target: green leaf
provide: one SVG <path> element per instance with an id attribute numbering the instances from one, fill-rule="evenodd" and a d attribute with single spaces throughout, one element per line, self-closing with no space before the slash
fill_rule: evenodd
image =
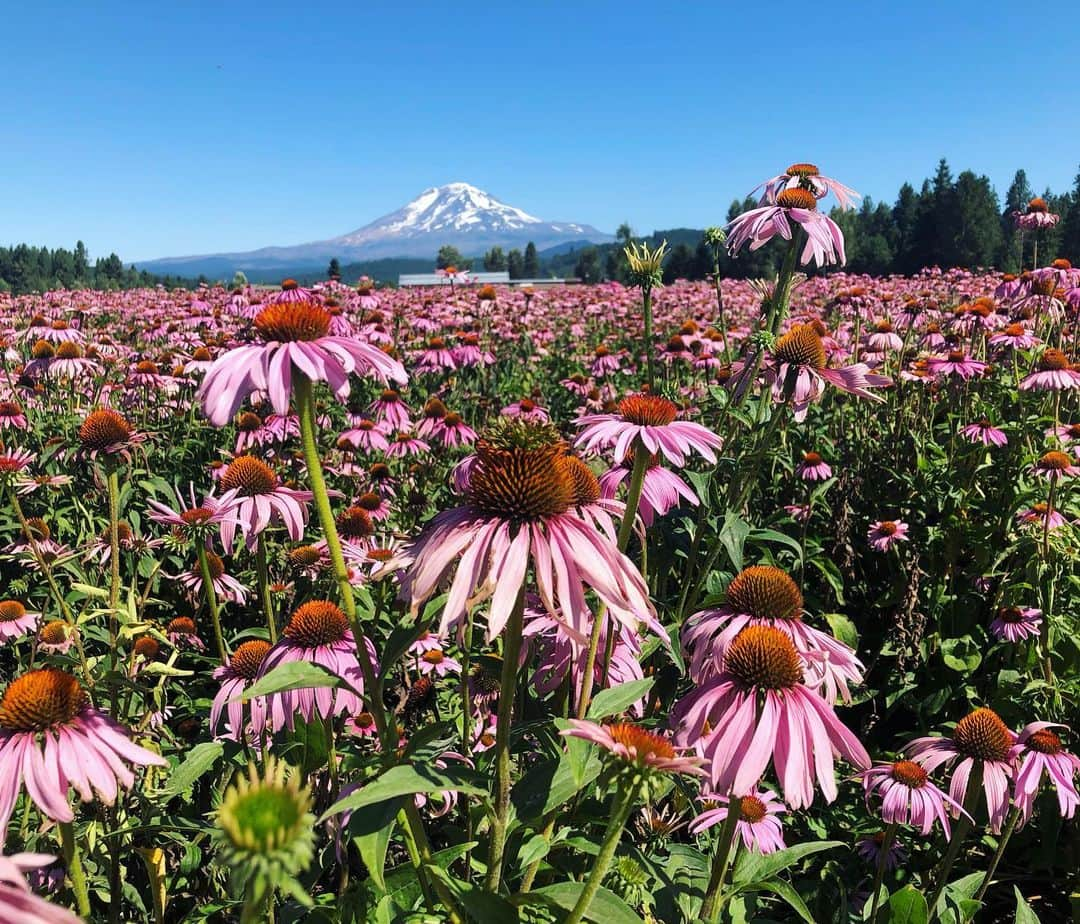
<path id="1" fill-rule="evenodd" d="M 918 889 L 909 884 L 893 894 L 889 899 L 890 924 L 928 924 L 929 918 L 929 911 L 926 899 Z"/>
<path id="2" fill-rule="evenodd" d="M 649 677 L 638 680 L 628 681 L 601 691 L 593 698 L 587 713 L 587 718 L 597 720 L 625 711 L 633 704 L 644 697 L 654 683 L 654 677 Z"/>
<path id="3" fill-rule="evenodd" d="M 584 916 L 585 920 L 597 922 L 597 924 L 642 924 L 642 919 L 615 894 L 601 887 L 597 891 Z M 564 882 L 547 886 L 525 894 L 520 898 L 526 901 L 533 897 L 538 897 L 548 905 L 557 909 L 572 910 L 585 885 L 581 882 Z"/>
<path id="4" fill-rule="evenodd" d="M 1039 918 L 1018 889 L 1014 885 L 1014 890 L 1016 898 L 1015 924 L 1040 924 Z"/>
<path id="5" fill-rule="evenodd" d="M 843 614 L 839 613 L 826 613 L 822 616 L 827 622 L 834 636 L 839 640 L 853 649 L 858 649 L 858 633 L 853 621 Z"/>
<path id="6" fill-rule="evenodd" d="M 380 678 L 388 676 L 398 661 L 426 629 L 419 626 L 398 626 L 393 629 L 383 649 L 383 654 L 380 660 Z"/>
<path id="7" fill-rule="evenodd" d="M 843 842 L 835 841 L 804 842 L 767 855 L 745 852 L 741 854 L 734 870 L 732 881 L 736 883 L 767 881 L 804 858 L 819 852 L 844 846 Z"/>
<path id="8" fill-rule="evenodd" d="M 746 539 L 750 532 L 750 526 L 735 513 L 730 510 L 726 515 L 718 536 L 735 570 L 741 572 L 743 563 L 743 552 Z"/>
<path id="9" fill-rule="evenodd" d="M 591 752 L 579 769 L 565 753 L 557 759 L 542 761 L 530 769 L 514 786 L 511 795 L 511 801 L 519 818 L 530 819 L 545 815 L 571 799 L 600 775 L 602 763 L 594 747 Z"/>
<path id="10" fill-rule="evenodd" d="M 401 804 L 401 799 L 393 799 L 362 807 L 354 812 L 349 821 L 348 830 L 373 883 L 380 892 L 386 892 L 386 885 L 384 873 L 387 852 Z"/>
<path id="11" fill-rule="evenodd" d="M 190 750 L 183 762 L 174 769 L 160 794 L 167 799 L 188 791 L 198 779 L 210 769 L 223 754 L 224 746 L 222 742 L 200 742 Z"/>
<path id="12" fill-rule="evenodd" d="M 477 795 L 487 795 L 487 790 L 476 785 L 463 775 L 461 770 L 441 770 L 404 764 L 392 767 L 372 782 L 334 803 L 320 818 L 321 822 L 334 815 L 402 796 L 424 793 L 428 794 L 446 791 L 454 791 Z"/>
<path id="13" fill-rule="evenodd" d="M 944 639 L 941 644 L 941 650 L 944 663 L 953 670 L 963 673 L 967 673 L 976 669 L 983 659 L 978 646 L 970 636 L 959 638 Z"/>
<path id="14" fill-rule="evenodd" d="M 754 529 L 749 532 L 748 541 L 752 543 L 761 543 L 770 542 L 783 545 L 794 551 L 796 555 L 801 557 L 802 551 L 800 544 L 797 540 L 787 535 L 776 530 L 765 528 Z"/>
<path id="15" fill-rule="evenodd" d="M 817 924 L 816 920 L 794 887 L 782 880 L 777 879 L 772 881 L 750 883 L 738 887 L 738 892 L 743 893 L 766 891 L 774 894 L 781 898 L 808 924 Z"/>
<path id="16" fill-rule="evenodd" d="M 297 661 L 282 664 L 274 668 L 244 691 L 242 698 L 247 701 L 257 696 L 263 696 L 275 693 L 302 689 L 348 687 L 345 681 L 322 666 L 306 661 Z"/>

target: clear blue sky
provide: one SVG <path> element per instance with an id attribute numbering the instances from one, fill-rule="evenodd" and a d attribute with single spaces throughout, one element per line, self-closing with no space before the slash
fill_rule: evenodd
<path id="1" fill-rule="evenodd" d="M 903 179 L 922 180 L 945 155 L 955 171 L 968 167 L 988 174 L 1002 196 L 1016 168 L 1023 166 L 1035 188 L 1070 188 L 1080 160 L 1080 72 L 1075 57 L 1076 8 L 1072 3 L 918 2 L 903 3 L 541 2 L 479 4 L 335 2 L 45 3 L 9 3 L 1 62 L 0 241 L 70 246 L 81 237 L 95 257 L 114 250 L 127 260 L 298 243 L 345 233 L 400 205 L 430 185 L 463 179 L 543 218 L 585 221 L 607 231 L 626 219 L 638 230 L 720 223 L 731 201 L 794 160 L 807 160 L 864 193 L 891 200 Z"/>

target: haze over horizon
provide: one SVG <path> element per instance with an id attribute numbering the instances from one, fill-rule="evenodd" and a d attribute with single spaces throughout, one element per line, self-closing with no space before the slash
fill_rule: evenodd
<path id="1" fill-rule="evenodd" d="M 81 238 L 95 255 L 116 251 L 127 261 L 304 243 L 346 233 L 402 206 L 426 188 L 462 180 L 545 220 L 583 222 L 609 232 L 626 219 L 639 231 L 721 223 L 730 202 L 794 160 L 806 159 L 876 200 L 891 201 L 902 181 L 920 182 L 944 155 L 955 171 L 970 168 L 991 178 L 1000 196 L 1019 167 L 1037 190 L 1071 188 L 1080 156 L 1080 129 L 1061 105 L 1080 85 L 1066 43 L 1026 40 L 1072 15 L 1064 2 L 1043 6 L 1037 19 L 1017 5 L 962 3 L 881 10 L 843 3 L 798 16 L 780 15 L 763 31 L 759 9 L 718 7 L 665 10 L 639 3 L 597 4 L 588 18 L 569 2 L 489 10 L 462 22 L 447 22 L 442 6 L 418 2 L 412 28 L 401 29 L 394 9 L 363 10 L 334 2 L 303 11 L 280 3 L 154 9 L 121 2 L 104 9 L 57 4 L 15 8 L 6 15 L 9 32 L 30 38 L 9 47 L 3 67 L 9 127 L 0 155 L 7 205 L 0 215 L 0 242 L 70 247 Z"/>

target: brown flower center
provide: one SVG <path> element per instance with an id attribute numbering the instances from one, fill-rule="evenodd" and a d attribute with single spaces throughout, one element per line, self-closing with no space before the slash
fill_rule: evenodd
<path id="1" fill-rule="evenodd" d="M 212 580 L 218 580 L 224 575 L 225 571 L 224 563 L 220 556 L 208 549 L 206 553 L 208 569 Z"/>
<path id="2" fill-rule="evenodd" d="M 160 650 L 160 645 L 155 639 L 149 636 L 143 636 L 135 640 L 133 647 L 133 654 L 141 657 L 146 660 L 154 660 L 157 656 Z"/>
<path id="3" fill-rule="evenodd" d="M 903 760 L 893 764 L 891 772 L 893 779 L 911 788 L 922 788 L 928 782 L 928 773 L 919 765 L 911 761 Z"/>
<path id="4" fill-rule="evenodd" d="M 26 614 L 26 610 L 21 602 L 13 600 L 0 601 L 0 622 L 12 622 L 23 618 Z"/>
<path id="5" fill-rule="evenodd" d="M 1010 624 L 1020 623 L 1023 619 L 1023 613 L 1020 607 L 1012 606 L 998 608 L 998 617 L 1004 622 Z"/>
<path id="6" fill-rule="evenodd" d="M 578 506 L 592 504 L 599 500 L 601 492 L 599 482 L 595 475 L 583 460 L 575 456 L 567 456 L 564 460 L 564 464 L 573 484 L 574 494 L 573 505 Z"/>
<path id="7" fill-rule="evenodd" d="M 809 177 L 819 175 L 819 170 L 818 166 L 810 163 L 795 163 L 788 167 L 785 172 L 788 177 Z"/>
<path id="8" fill-rule="evenodd" d="M 436 665 L 440 664 L 446 658 L 441 649 L 432 649 L 427 651 L 421 656 L 421 660 L 429 664 Z"/>
<path id="9" fill-rule="evenodd" d="M 332 318 L 329 312 L 320 306 L 310 302 L 283 302 L 269 305 L 261 310 L 254 320 L 254 326 L 260 337 L 266 342 L 282 342 L 313 341 L 327 335 Z"/>
<path id="10" fill-rule="evenodd" d="M 803 610 L 803 597 L 796 584 L 788 574 L 777 567 L 766 565 L 756 565 L 743 570 L 730 583 L 727 590 L 727 600 L 730 606 L 738 612 L 764 619 L 799 619 Z"/>
<path id="11" fill-rule="evenodd" d="M 1054 755 L 1062 753 L 1063 745 L 1059 736 L 1049 729 L 1040 729 L 1029 736 L 1026 742 L 1026 747 L 1030 750 L 1043 754 Z"/>
<path id="12" fill-rule="evenodd" d="M 176 617 L 167 624 L 167 633 L 183 635 L 195 635 L 197 630 L 194 620 L 189 617 Z"/>
<path id="13" fill-rule="evenodd" d="M 1048 204 L 1044 198 L 1040 197 L 1034 197 L 1029 202 L 1026 210 L 1030 213 L 1036 212 L 1041 213 L 1048 212 L 1049 208 Z"/>
<path id="14" fill-rule="evenodd" d="M 463 418 L 459 413 L 452 411 L 448 411 L 442 421 L 447 428 L 452 428 L 460 426 L 463 422 Z"/>
<path id="15" fill-rule="evenodd" d="M 795 687 L 803 682 L 803 666 L 791 639 L 782 631 L 771 626 L 753 625 L 742 630 L 728 648 L 724 661 L 725 669 L 746 687 L 773 690 L 780 690 Z"/>
<path id="16" fill-rule="evenodd" d="M 344 613 L 332 602 L 323 600 L 308 601 L 295 610 L 283 631 L 285 636 L 303 647 L 312 648 L 334 643 L 343 640 L 348 629 L 348 621 Z"/>
<path id="17" fill-rule="evenodd" d="M 530 448 L 498 448 L 482 438 L 477 444 L 477 461 L 470 474 L 468 493 L 472 504 L 484 512 L 509 519 L 533 520 L 564 513 L 574 503 L 576 484 L 564 457 L 564 446 L 560 443 Z"/>
<path id="18" fill-rule="evenodd" d="M 816 466 L 821 464 L 823 460 L 821 455 L 815 452 L 803 452 L 803 461 L 806 466 Z"/>
<path id="19" fill-rule="evenodd" d="M 253 432 L 258 430 L 263 426 L 263 422 L 259 415 L 252 412 L 244 412 L 239 415 L 236 424 L 238 429 L 242 432 Z"/>
<path id="20" fill-rule="evenodd" d="M 0 727 L 11 732 L 38 732 L 68 723 L 90 702 L 78 680 L 55 667 L 30 671 L 14 679 L 8 686 L 0 700 Z"/>
<path id="21" fill-rule="evenodd" d="M 979 708 L 963 718 L 958 722 L 953 734 L 953 740 L 958 751 L 966 757 L 982 760 L 995 761 L 1003 761 L 1007 759 L 1011 743 L 1011 738 L 1008 730 L 1001 718 L 993 711 L 987 708 Z"/>
<path id="22" fill-rule="evenodd" d="M 33 359 L 47 359 L 51 358 L 55 355 L 55 351 L 51 344 L 47 341 L 42 339 L 35 342 L 31 350 L 31 355 Z"/>
<path id="23" fill-rule="evenodd" d="M 26 526 L 22 531 L 26 539 L 32 538 L 36 541 L 43 541 L 48 540 L 51 536 L 51 531 L 47 523 L 41 517 L 32 517 L 27 519 Z"/>
<path id="24" fill-rule="evenodd" d="M 740 820 L 752 824 L 762 821 L 768 814 L 764 802 L 759 798 L 755 796 L 745 796 L 740 799 Z"/>
<path id="25" fill-rule="evenodd" d="M 1042 371 L 1054 371 L 1067 369 L 1069 366 L 1069 360 L 1066 354 L 1061 350 L 1054 348 L 1047 348 L 1043 353 L 1040 358 L 1039 364 Z"/>
<path id="26" fill-rule="evenodd" d="M 16 402 L 10 401 L 2 401 L 0 404 L 0 417 L 12 417 L 21 415 L 23 412 L 21 405 Z"/>
<path id="27" fill-rule="evenodd" d="M 667 739 L 631 723 L 617 723 L 607 726 L 606 730 L 616 742 L 626 747 L 631 754 L 633 762 L 643 764 L 651 758 L 669 760 L 675 757 L 675 749 Z"/>
<path id="28" fill-rule="evenodd" d="M 252 456 L 239 456 L 231 462 L 221 479 L 222 487 L 226 490 L 237 490 L 241 496 L 251 496 L 271 494 L 277 486 L 278 480 L 272 469 L 264 462 Z"/>
<path id="29" fill-rule="evenodd" d="M 46 645 L 61 645 L 68 639 L 68 626 L 63 620 L 54 620 L 49 622 L 40 630 L 39 637 L 41 642 Z"/>
<path id="30" fill-rule="evenodd" d="M 263 660 L 271 647 L 268 641 L 261 640 L 251 640 L 243 643 L 236 648 L 230 659 L 229 666 L 234 673 L 244 680 L 252 680 L 257 676 Z"/>
<path id="31" fill-rule="evenodd" d="M 82 351 L 76 343 L 69 341 L 64 341 L 58 345 L 55 351 L 56 358 L 68 360 L 73 359 L 78 359 L 82 357 Z"/>
<path id="32" fill-rule="evenodd" d="M 618 405 L 618 412 L 627 422 L 640 426 L 654 426 L 659 427 L 668 425 L 676 419 L 678 412 L 678 407 L 668 399 L 659 396 L 643 394 L 633 394 L 621 400 Z"/>
<path id="33" fill-rule="evenodd" d="M 817 210 L 817 199 L 813 193 L 800 187 L 785 189 L 776 196 L 776 204 L 783 208 L 797 208 L 807 210 Z"/>
<path id="34" fill-rule="evenodd" d="M 180 518 L 187 524 L 191 526 L 196 526 L 204 524 L 209 521 L 213 515 L 213 511 L 205 507 L 198 507 L 185 510 L 180 513 Z"/>
<path id="35" fill-rule="evenodd" d="M 1039 469 L 1046 471 L 1057 471 L 1061 472 L 1066 471 L 1072 467 L 1072 459 L 1066 454 L 1059 451 L 1053 450 L 1044 453 L 1037 463 Z"/>
<path id="36" fill-rule="evenodd" d="M 199 347 L 192 353 L 192 360 L 198 362 L 208 362 L 212 360 L 212 355 L 206 347 Z"/>
<path id="37" fill-rule="evenodd" d="M 110 409 L 100 409 L 92 412 L 87 416 L 79 428 L 78 435 L 81 444 L 86 450 L 102 452 L 112 446 L 126 442 L 132 436 L 132 428 L 124 417 Z"/>
<path id="38" fill-rule="evenodd" d="M 891 536 L 897 533 L 898 529 L 896 522 L 892 521 L 882 521 L 877 528 L 878 533 L 884 536 Z"/>
<path id="39" fill-rule="evenodd" d="M 335 522 L 340 536 L 346 540 L 354 540 L 361 539 L 371 536 L 374 532 L 374 527 L 369 512 L 360 506 L 352 506 L 339 514 Z"/>
<path id="40" fill-rule="evenodd" d="M 423 410 L 423 414 L 426 419 L 439 420 L 445 418 L 448 409 L 444 403 L 437 397 L 432 397 L 426 402 Z"/>
<path id="41" fill-rule="evenodd" d="M 822 368 L 826 365 L 827 356 L 822 338 L 812 326 L 805 324 L 795 324 L 775 342 L 774 353 L 779 362 L 783 363 Z"/>
<path id="42" fill-rule="evenodd" d="M 159 375 L 160 371 L 158 365 L 152 361 L 146 360 L 138 362 L 135 370 L 137 374 Z"/>
<path id="43" fill-rule="evenodd" d="M 320 550 L 313 546 L 309 545 L 302 545 L 291 550 L 288 554 L 289 559 L 292 564 L 297 567 L 307 568 L 312 566 L 319 562 L 322 556 Z"/>

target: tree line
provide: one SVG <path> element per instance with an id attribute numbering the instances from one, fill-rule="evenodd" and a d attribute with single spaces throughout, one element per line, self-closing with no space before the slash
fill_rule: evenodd
<path id="1" fill-rule="evenodd" d="M 9 292 L 17 295 L 35 292 L 82 289 L 115 290 L 149 286 L 161 283 L 168 285 L 191 285 L 192 281 L 171 277 L 162 277 L 124 265 L 116 253 L 91 261 L 85 244 L 80 239 L 73 249 L 38 247 L 22 244 L 9 247 L 0 247 L 0 292 Z"/>

